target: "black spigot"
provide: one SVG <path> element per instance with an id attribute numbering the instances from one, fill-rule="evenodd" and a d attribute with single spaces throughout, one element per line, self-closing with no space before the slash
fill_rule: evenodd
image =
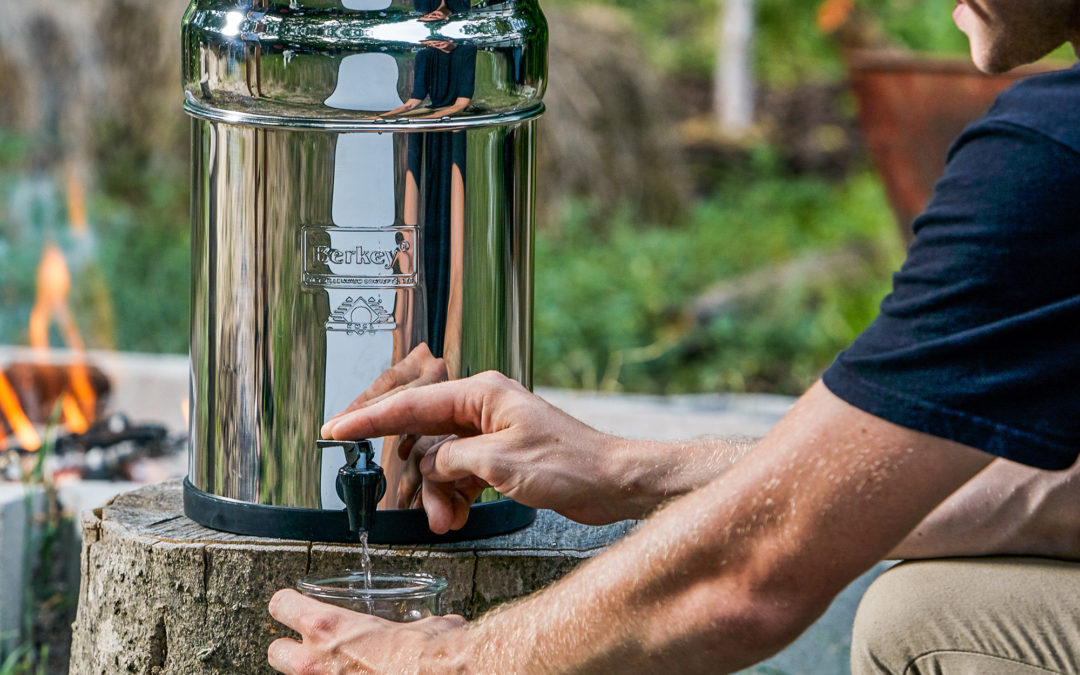
<path id="1" fill-rule="evenodd" d="M 340 447 L 344 450 L 346 457 L 346 464 L 339 469 L 336 485 L 337 494 L 346 504 L 349 532 L 352 538 L 359 538 L 360 532 L 370 532 L 374 525 L 377 503 L 385 493 L 386 481 L 382 467 L 374 462 L 374 452 L 371 442 L 367 440 L 353 441 L 333 441 L 319 440 L 318 444 L 319 448 Z"/>

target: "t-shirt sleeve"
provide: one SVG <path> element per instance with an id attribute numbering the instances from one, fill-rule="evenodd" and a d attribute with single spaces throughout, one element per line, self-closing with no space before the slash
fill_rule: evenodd
<path id="1" fill-rule="evenodd" d="M 1070 467 L 1080 451 L 1080 154 L 1032 128 L 992 119 L 971 126 L 952 148 L 946 171 L 927 210 L 915 223 L 915 239 L 875 322 L 827 370 L 822 379 L 831 392 L 856 407 L 901 426 L 971 446 L 985 452 L 1041 468 L 1056 469 Z"/>

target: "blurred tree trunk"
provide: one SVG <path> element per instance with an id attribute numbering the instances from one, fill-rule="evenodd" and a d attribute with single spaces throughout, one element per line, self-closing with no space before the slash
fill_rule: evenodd
<path id="1" fill-rule="evenodd" d="M 545 101 L 549 109 L 539 127 L 538 155 L 539 219 L 541 223 L 556 224 L 566 197 L 584 198 L 594 210 L 593 221 L 599 225 L 614 218 L 626 206 L 634 217 L 650 223 L 679 223 L 690 196 L 690 186 L 674 129 L 684 112 L 647 60 L 633 24 L 624 12 L 602 5 L 585 5 L 572 8 L 544 7 L 550 27 L 550 74 Z"/>
<path id="2" fill-rule="evenodd" d="M 724 133 L 734 136 L 743 136 L 748 132 L 753 122 L 755 89 L 752 59 L 754 24 L 754 0 L 720 0 L 720 10 L 718 14 L 718 47 L 716 57 L 714 77 L 713 106 L 717 125 Z"/>

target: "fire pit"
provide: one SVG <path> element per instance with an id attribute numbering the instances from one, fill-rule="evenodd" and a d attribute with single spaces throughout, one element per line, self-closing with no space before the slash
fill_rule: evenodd
<path id="1" fill-rule="evenodd" d="M 117 359 L 100 353 L 88 354 L 72 308 L 72 277 L 68 257 L 85 257 L 89 248 L 76 246 L 72 242 L 91 243 L 80 184 L 74 182 L 67 187 L 68 237 L 60 236 L 44 241 L 36 268 L 34 297 L 25 327 L 29 348 L 0 348 L 0 480 L 23 480 L 39 462 L 35 454 L 44 451 L 47 456 L 40 462 L 44 479 L 60 481 L 82 478 L 147 481 L 169 479 L 177 470 L 159 467 L 152 460 L 181 453 L 186 432 L 170 438 L 168 429 L 161 421 L 161 411 L 141 409 L 137 412 L 115 406 L 113 378 L 97 363 L 108 361 L 116 371 Z M 32 259 L 38 255 L 32 246 L 17 256 Z M 180 407 L 184 393 L 168 406 L 174 409 Z M 67 346 L 64 350 L 52 348 L 56 340 Z"/>
<path id="2" fill-rule="evenodd" d="M 85 354 L 71 351 L 0 347 L 0 481 L 24 481 L 41 458 L 43 478 L 59 484 L 79 479 L 154 482 L 183 474 L 186 430 L 183 411 L 186 373 L 183 357 L 158 357 L 95 352 Z"/>

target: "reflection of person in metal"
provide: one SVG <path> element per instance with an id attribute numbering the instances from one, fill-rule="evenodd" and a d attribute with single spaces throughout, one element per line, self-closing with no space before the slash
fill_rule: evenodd
<path id="1" fill-rule="evenodd" d="M 423 22 L 435 22 L 447 20 L 451 15 L 465 13 L 470 10 L 470 4 L 469 0 L 416 0 L 415 6 L 418 11 L 423 13 L 419 20 Z"/>
<path id="2" fill-rule="evenodd" d="M 444 359 L 450 377 L 458 377 L 460 372 L 460 352 L 465 214 L 466 138 L 463 131 L 440 131 L 409 135 L 403 205 L 403 223 L 408 226 L 420 226 L 426 309 L 426 325 L 422 327 L 431 353 Z M 476 47 L 447 40 L 430 40 L 417 56 L 413 87 L 409 101 L 387 116 L 416 110 L 426 100 L 432 112 L 417 117 L 421 118 L 444 117 L 465 109 L 473 97 L 476 56 Z M 383 455 L 388 487 L 382 506 L 386 508 L 407 508 L 418 499 L 415 488 L 419 483 L 415 462 L 393 460 L 402 441 L 395 437 L 386 439 Z M 395 364 L 406 355 L 396 340 L 394 354 Z M 408 335 L 399 324 L 395 340 Z"/>
<path id="3" fill-rule="evenodd" d="M 470 103 L 473 95 L 475 80 L 476 48 L 468 44 L 461 44 L 449 39 L 435 39 L 421 42 L 426 47 L 416 56 L 413 89 L 409 99 L 400 106 L 378 117 L 392 117 L 408 115 L 419 108 L 426 98 L 431 99 L 423 114 L 414 115 L 415 119 L 435 119 L 451 116 L 465 109 Z"/>
<path id="4" fill-rule="evenodd" d="M 448 131 L 410 135 L 404 199 L 404 220 L 406 225 L 422 224 L 424 270 L 428 292 L 427 333 L 430 348 L 435 357 L 446 357 L 452 377 L 457 375 L 459 362 L 460 296 L 465 208 L 466 142 L 464 131 Z M 468 107 L 473 95 L 476 55 L 476 47 L 447 40 L 425 42 L 426 47 L 418 54 L 412 95 L 403 107 L 414 109 L 427 98 L 434 113 L 422 117 L 441 117 Z M 420 194 L 425 198 L 421 213 Z"/>
<path id="5" fill-rule="evenodd" d="M 242 36 L 246 43 L 251 43 L 244 48 L 249 51 L 249 57 L 244 59 L 245 83 L 250 96 L 260 98 L 264 96 L 262 88 L 262 51 L 260 34 L 265 28 L 260 12 L 265 12 L 268 8 L 268 0 L 254 0 L 246 19 L 253 22 L 253 30 L 243 32 Z"/>
<path id="6" fill-rule="evenodd" d="M 409 461 L 408 449 L 414 438 L 394 435 L 384 438 L 382 454 L 384 467 L 387 477 L 387 491 L 380 503 L 380 508 L 389 509 L 410 508 L 416 500 L 418 505 L 419 472 L 416 462 Z M 405 360 L 412 345 L 416 344 L 413 319 L 414 288 L 397 288 L 395 295 L 392 363 L 398 364 Z M 409 244 L 402 233 L 395 234 L 396 252 L 390 265 L 394 276 L 407 275 L 415 272 L 414 257 Z M 407 456 L 405 460 L 396 459 L 403 453 Z M 376 390 L 377 382 L 368 392 Z"/>
<path id="7" fill-rule="evenodd" d="M 396 329 L 394 331 L 393 362 L 397 363 L 404 358 L 412 342 L 412 288 L 397 288 L 393 312 Z M 392 273 L 396 276 L 403 276 L 413 274 L 414 270 L 413 257 L 410 246 L 402 232 L 396 232 L 395 237 L 396 251 L 391 264 Z"/>

